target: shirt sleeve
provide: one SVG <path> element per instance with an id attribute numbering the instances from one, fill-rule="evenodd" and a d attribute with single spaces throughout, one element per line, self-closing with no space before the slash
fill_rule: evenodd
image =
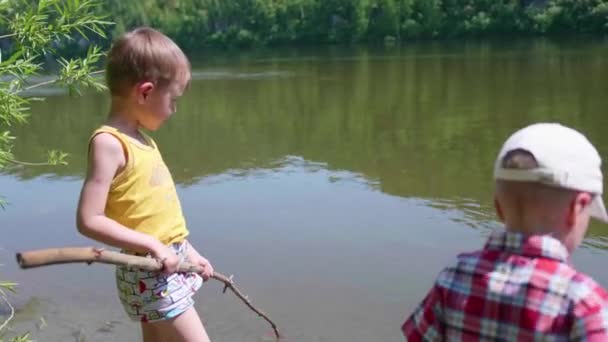
<path id="1" fill-rule="evenodd" d="M 584 315 L 575 317 L 571 331 L 569 341 L 608 341 L 608 305 L 603 305 L 603 306 L 594 310 L 591 310 Z"/>
<path id="2" fill-rule="evenodd" d="M 444 327 L 442 323 L 442 309 L 440 291 L 435 285 L 428 293 L 422 302 L 404 323 L 402 329 L 406 341 L 439 341 L 443 340 L 444 331 Z"/>
<path id="3" fill-rule="evenodd" d="M 589 278 L 585 277 L 581 280 L 579 276 L 571 281 L 571 291 L 576 294 L 576 300 L 572 309 L 573 319 L 569 339 L 571 341 L 608 341 L 608 293 L 598 284 Z"/>

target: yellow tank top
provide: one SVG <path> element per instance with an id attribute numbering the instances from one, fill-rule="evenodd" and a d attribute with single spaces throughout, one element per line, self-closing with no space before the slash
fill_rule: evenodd
<path id="1" fill-rule="evenodd" d="M 119 140 L 122 144 L 126 159 L 126 164 L 123 170 L 115 176 L 111 184 L 107 200 L 105 211 L 106 216 L 129 228 L 155 237 L 166 245 L 182 241 L 189 233 L 187 229 L 179 200 L 172 177 L 164 162 L 156 144 L 148 135 L 141 133 L 148 143 L 146 145 L 122 133 L 115 128 L 104 125 L 95 131 L 90 139 L 101 133 L 109 133 Z"/>

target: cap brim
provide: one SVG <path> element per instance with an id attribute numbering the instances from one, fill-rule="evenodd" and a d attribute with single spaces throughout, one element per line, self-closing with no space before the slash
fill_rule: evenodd
<path id="1" fill-rule="evenodd" d="M 594 218 L 602 222 L 607 223 L 608 223 L 608 214 L 601 195 L 597 195 L 591 204 L 590 209 L 590 215 Z"/>

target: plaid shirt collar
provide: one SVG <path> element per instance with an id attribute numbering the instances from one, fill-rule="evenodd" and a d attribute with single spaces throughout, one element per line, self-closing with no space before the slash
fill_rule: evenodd
<path id="1" fill-rule="evenodd" d="M 569 263 L 569 254 L 565 246 L 558 240 L 548 235 L 525 235 L 521 233 L 508 231 L 495 231 L 489 237 L 485 247 L 486 250 L 493 250 L 535 258 L 544 258 L 553 259 L 562 262 Z"/>

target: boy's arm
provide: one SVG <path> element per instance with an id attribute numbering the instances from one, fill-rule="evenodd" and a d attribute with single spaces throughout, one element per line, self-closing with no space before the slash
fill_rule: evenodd
<path id="1" fill-rule="evenodd" d="M 583 315 L 575 317 L 569 338 L 570 341 L 608 341 L 608 302 L 604 302 L 601 307 L 590 307 L 585 309 L 586 313 Z"/>
<path id="2" fill-rule="evenodd" d="M 163 259 L 169 251 L 160 241 L 153 237 L 130 229 L 105 216 L 105 208 L 110 185 L 115 175 L 126 164 L 126 160 L 121 143 L 114 137 L 109 134 L 102 133 L 94 137 L 91 142 L 89 157 L 89 166 L 80 196 L 77 212 L 77 226 L 80 233 L 88 237 L 109 245 L 133 251 L 146 253 L 151 252 L 157 257 Z"/>
<path id="3" fill-rule="evenodd" d="M 402 329 L 406 341 L 443 341 L 444 329 L 441 321 L 442 311 L 439 289 L 434 285 L 422 302 L 404 323 Z"/>

